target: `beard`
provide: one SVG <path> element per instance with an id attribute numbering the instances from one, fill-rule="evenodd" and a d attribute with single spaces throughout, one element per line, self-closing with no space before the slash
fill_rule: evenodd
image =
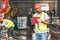
<path id="1" fill-rule="evenodd" d="M 36 13 L 40 14 L 42 12 L 39 10 L 35 10 Z"/>

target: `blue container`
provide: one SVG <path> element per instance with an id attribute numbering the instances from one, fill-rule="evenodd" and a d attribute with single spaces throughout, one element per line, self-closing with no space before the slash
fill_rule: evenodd
<path id="1" fill-rule="evenodd" d="M 14 22 L 14 26 L 15 24 L 14 29 L 18 29 L 18 26 L 16 22 Z"/>

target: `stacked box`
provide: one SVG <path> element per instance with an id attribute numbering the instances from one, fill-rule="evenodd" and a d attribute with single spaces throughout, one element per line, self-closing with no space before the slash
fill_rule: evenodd
<path id="1" fill-rule="evenodd" d="M 17 17 L 17 21 L 18 29 L 23 29 L 27 28 L 27 17 Z"/>

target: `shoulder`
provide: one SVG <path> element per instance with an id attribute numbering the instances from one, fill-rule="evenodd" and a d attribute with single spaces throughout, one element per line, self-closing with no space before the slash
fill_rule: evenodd
<path id="1" fill-rule="evenodd" d="M 49 15 L 45 12 L 40 12 L 44 15 L 47 16 Z"/>
<path id="2" fill-rule="evenodd" d="M 36 17 L 38 14 L 39 13 L 36 13 L 32 15 L 34 16 L 32 17 Z"/>
<path id="3" fill-rule="evenodd" d="M 12 21 L 8 19 L 4 19 L 4 21 L 11 22 L 12 22 Z"/>
<path id="4" fill-rule="evenodd" d="M 43 15 L 45 19 L 49 19 L 49 17 L 47 13 L 46 12 L 42 12 L 42 16 Z"/>
<path id="5" fill-rule="evenodd" d="M 43 14 L 48 14 L 45 12 L 40 12 Z"/>

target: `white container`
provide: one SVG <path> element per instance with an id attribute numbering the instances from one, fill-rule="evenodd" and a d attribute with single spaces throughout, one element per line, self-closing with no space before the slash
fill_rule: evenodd
<path id="1" fill-rule="evenodd" d="M 20 36 L 20 39 L 18 40 L 27 40 L 27 36 Z"/>
<path id="2" fill-rule="evenodd" d="M 33 33 L 32 36 L 32 40 L 36 40 L 36 33 Z"/>
<path id="3" fill-rule="evenodd" d="M 17 19 L 18 29 L 26 29 L 27 27 L 27 17 L 17 17 Z"/>

